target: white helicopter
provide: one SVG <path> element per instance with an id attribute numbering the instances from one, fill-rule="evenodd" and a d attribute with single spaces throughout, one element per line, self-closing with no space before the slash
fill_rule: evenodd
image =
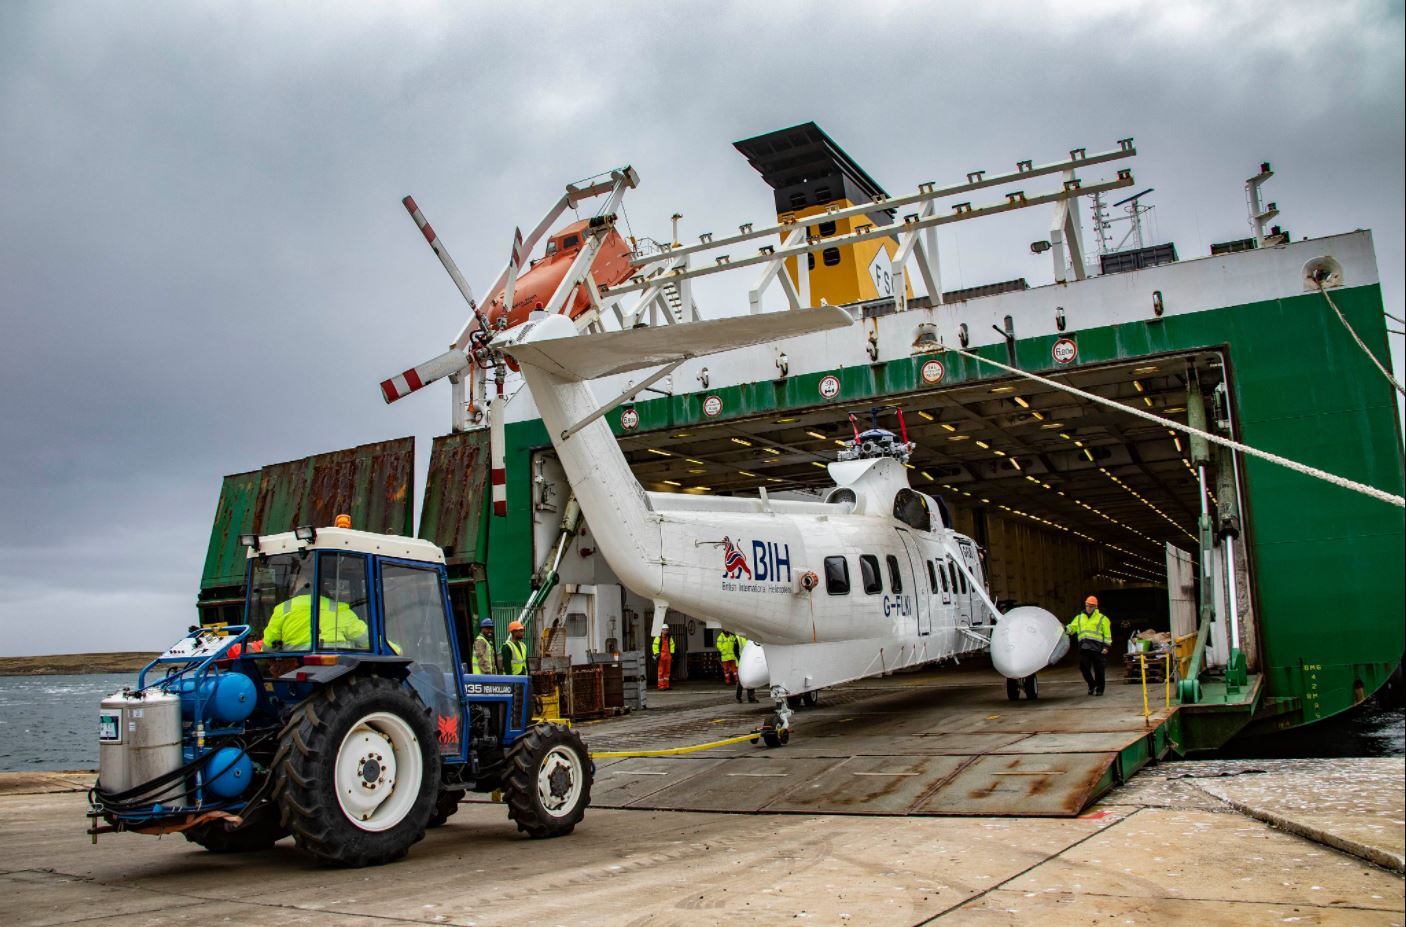
<path id="1" fill-rule="evenodd" d="M 755 498 L 645 492 L 632 472 L 586 381 L 639 369 L 671 365 L 694 357 L 852 325 L 854 320 L 840 307 L 817 308 L 583 335 L 565 315 L 535 313 L 525 322 L 498 335 L 490 346 L 517 362 L 601 554 L 626 586 L 654 601 L 652 636 L 660 633 L 669 607 L 716 622 L 757 642 L 742 653 L 738 671 L 744 688 L 769 687 L 778 711 L 762 731 L 769 745 L 787 742 L 790 725 L 789 701 L 835 684 L 887 673 L 990 648 L 995 668 L 1034 698 L 1034 674 L 1063 656 L 1069 645 L 1061 622 L 1045 609 L 1025 606 L 1001 615 L 987 593 L 976 543 L 954 531 L 936 499 L 910 488 L 904 464 L 914 445 L 879 428 L 861 432 L 828 468 L 836 484 L 820 502 L 770 499 L 763 488 Z"/>

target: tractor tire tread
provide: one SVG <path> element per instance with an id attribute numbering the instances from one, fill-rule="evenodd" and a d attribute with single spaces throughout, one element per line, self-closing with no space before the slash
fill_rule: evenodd
<path id="1" fill-rule="evenodd" d="M 315 693 L 296 708 L 285 726 L 273 765 L 282 825 L 290 831 L 299 847 L 324 864 L 348 867 L 379 865 L 403 858 L 411 845 L 423 839 L 438 788 L 440 759 L 436 751 L 437 742 L 424 704 L 402 685 L 385 678 L 349 675 Z M 338 727 L 349 727 L 370 709 L 370 703 L 394 709 L 416 730 L 417 739 L 427 748 L 419 797 L 406 818 L 385 832 L 358 830 L 345 815 L 334 793 L 332 771 L 339 745 Z"/>
<path id="2" fill-rule="evenodd" d="M 510 749 L 508 756 L 509 771 L 503 780 L 502 790 L 510 818 L 520 830 L 536 840 L 568 835 L 582 818 L 589 803 L 592 780 L 591 762 L 584 742 L 576 731 L 552 723 L 540 723 L 527 730 Z M 585 779 L 577 806 L 568 816 L 559 820 L 547 819 L 537 808 L 536 766 L 552 741 L 563 742 L 577 752 L 582 762 Z"/>

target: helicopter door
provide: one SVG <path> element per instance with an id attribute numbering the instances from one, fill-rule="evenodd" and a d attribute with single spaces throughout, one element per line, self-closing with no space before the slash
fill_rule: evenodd
<path id="1" fill-rule="evenodd" d="M 931 596 L 924 593 L 924 584 L 926 580 L 921 553 L 909 532 L 903 529 L 895 529 L 902 542 L 908 564 L 909 586 L 908 591 L 917 613 L 918 634 L 922 636 L 931 634 Z"/>
<path id="2" fill-rule="evenodd" d="M 976 549 L 968 542 L 964 540 L 958 542 L 963 562 L 971 576 L 978 582 L 984 582 L 984 578 Z M 976 589 L 971 589 L 968 598 L 968 623 L 984 624 L 989 623 L 986 614 L 988 610 L 982 602 L 981 598 Z"/>

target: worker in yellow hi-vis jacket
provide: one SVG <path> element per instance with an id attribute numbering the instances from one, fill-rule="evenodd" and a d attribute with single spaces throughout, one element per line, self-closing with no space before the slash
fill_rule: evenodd
<path id="1" fill-rule="evenodd" d="M 1083 611 L 1072 619 L 1066 627 L 1067 632 L 1074 638 L 1079 651 L 1080 670 L 1088 686 L 1088 695 L 1104 695 L 1107 656 L 1112 642 L 1110 621 L 1098 608 L 1098 599 L 1091 595 L 1086 598 Z"/>

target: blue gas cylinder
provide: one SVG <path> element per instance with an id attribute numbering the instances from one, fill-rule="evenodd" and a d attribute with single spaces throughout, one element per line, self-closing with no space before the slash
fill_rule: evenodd
<path id="1" fill-rule="evenodd" d="M 212 720 L 227 724 L 236 724 L 247 719 L 254 709 L 257 697 L 256 687 L 250 678 L 240 673 L 229 672 L 204 676 L 200 679 L 182 679 L 179 684 L 183 716 L 188 720 L 196 720 L 197 692 L 204 700 L 202 720 Z"/>
<path id="2" fill-rule="evenodd" d="M 203 765 L 203 786 L 208 793 L 219 798 L 230 799 L 236 798 L 244 792 L 251 781 L 253 769 L 252 762 L 242 748 L 227 746 L 217 750 L 207 758 Z"/>

